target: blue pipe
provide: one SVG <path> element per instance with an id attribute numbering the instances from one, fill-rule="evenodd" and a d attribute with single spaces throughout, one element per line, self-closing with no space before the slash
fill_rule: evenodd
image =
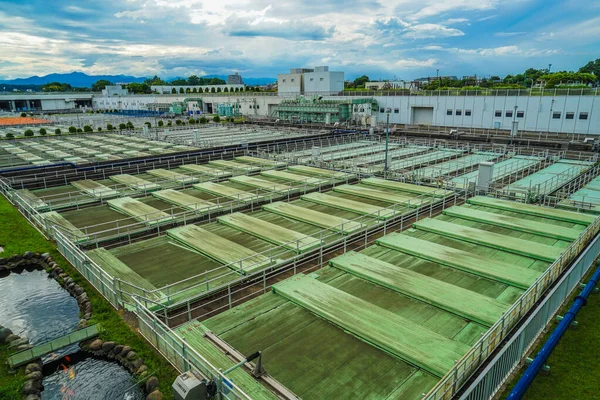
<path id="1" fill-rule="evenodd" d="M 69 162 L 60 162 L 62 163 L 49 164 L 23 167 L 19 167 L 10 169 L 6 169 L 0 170 L 0 173 L 13 172 L 25 171 L 32 170 L 48 168 L 67 165 L 77 168 L 77 165 L 73 163 Z"/>
<path id="2" fill-rule="evenodd" d="M 600 266 L 599 266 L 580 294 L 575 299 L 573 304 L 553 332 L 522 376 L 507 398 L 507 400 L 520 400 L 524 395 L 556 346 L 566 331 L 571 325 L 580 309 L 587 303 L 587 299 L 596 286 L 600 278 Z"/>

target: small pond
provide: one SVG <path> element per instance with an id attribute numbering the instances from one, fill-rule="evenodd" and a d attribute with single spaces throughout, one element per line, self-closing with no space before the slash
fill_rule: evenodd
<path id="1" fill-rule="evenodd" d="M 36 345 L 53 339 L 75 330 L 78 323 L 79 308 L 76 300 L 43 270 L 30 269 L 17 273 L 13 272 L 6 276 L 0 278 L 0 325 L 10 328 L 14 334 L 27 338 L 31 344 Z"/>
<path id="2" fill-rule="evenodd" d="M 44 389 L 41 394 L 41 400 L 141 400 L 145 398 L 141 389 L 136 385 L 135 378 L 124 368 L 116 363 L 88 356 L 83 353 L 76 353 L 44 365 L 43 373 L 45 377 L 43 381 Z"/>

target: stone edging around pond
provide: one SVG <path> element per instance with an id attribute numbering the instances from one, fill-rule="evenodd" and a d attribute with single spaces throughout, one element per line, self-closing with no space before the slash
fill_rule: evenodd
<path id="1" fill-rule="evenodd" d="M 96 356 L 106 358 L 109 360 L 114 360 L 127 369 L 141 381 L 146 380 L 146 383 L 142 387 L 147 395 L 146 400 L 162 400 L 163 394 L 158 390 L 159 382 L 157 376 L 148 376 L 151 372 L 134 350 L 129 346 L 117 344 L 111 341 L 104 341 L 100 339 L 90 339 L 80 343 L 80 348 Z"/>
<path id="2" fill-rule="evenodd" d="M 34 253 L 29 251 L 21 255 L 14 255 L 8 258 L 0 258 L 0 279 L 14 271 L 21 270 L 27 267 L 33 266 L 43 269 L 65 289 L 70 295 L 76 299 L 82 318 L 78 321 L 77 329 L 81 329 L 88 326 L 88 322 L 92 315 L 92 307 L 89 299 L 84 289 L 73 281 L 53 260 L 49 253 Z M 40 400 L 40 394 L 43 389 L 42 383 L 43 379 L 41 358 L 29 364 L 25 367 L 25 381 L 22 392 L 25 400 Z M 32 347 L 29 343 L 27 339 L 15 335 L 7 328 L 0 327 L 0 343 L 10 343 L 8 348 L 13 348 L 18 351 L 25 350 Z M 13 344 L 18 342 L 18 346 Z"/>

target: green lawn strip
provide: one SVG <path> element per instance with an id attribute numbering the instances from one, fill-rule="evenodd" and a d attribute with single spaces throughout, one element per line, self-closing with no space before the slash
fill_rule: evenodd
<path id="1" fill-rule="evenodd" d="M 166 399 L 173 399 L 171 385 L 177 375 L 176 370 L 161 356 L 138 334 L 131 329 L 122 318 L 124 312 L 115 310 L 62 256 L 51 242 L 45 240 L 4 197 L 0 196 L 0 219 L 3 229 L 0 230 L 0 246 L 4 247 L 3 257 L 9 257 L 15 254 L 22 254 L 28 251 L 43 253 L 48 252 L 59 266 L 79 285 L 85 289 L 92 305 L 93 315 L 89 324 L 100 323 L 103 328 L 100 338 L 106 341 L 114 341 L 119 344 L 131 346 L 144 361 L 148 368 L 149 372 L 158 377 L 160 384 L 160 389 Z M 22 372 L 16 375 L 5 374 L 3 360 L 0 364 L 0 399 L 20 398 L 23 380 Z M 12 394 L 18 388 L 18 396 L 3 395 L 6 393 Z M 2 351 L 2 358 L 7 352 Z"/>
<path id="2" fill-rule="evenodd" d="M 600 369 L 596 368 L 597 362 L 597 356 L 600 351 L 600 337 L 597 322 L 600 318 L 600 294 L 591 294 L 586 305 L 578 313 L 576 319 L 578 327 L 568 329 L 546 362 L 550 367 L 550 373 L 541 372 L 534 380 L 524 397 L 528 400 L 565 399 L 594 400 L 598 398 L 598 382 L 600 382 Z M 536 347 L 527 356 L 534 358 L 557 325 L 556 323 L 551 323 L 546 334 L 539 341 Z M 521 368 L 507 386 L 503 394 L 499 398 L 506 398 L 526 369 Z M 572 305 L 575 296 L 579 295 L 582 290 L 578 288 L 560 310 L 557 315 L 564 315 Z M 587 282 L 595 268 L 581 282 Z"/>
<path id="3" fill-rule="evenodd" d="M 22 393 L 23 385 L 25 381 L 24 376 L 24 368 L 18 369 L 16 374 L 9 373 L 10 368 L 6 362 L 8 351 L 8 344 L 0 344 L 0 399 L 18 399 L 22 398 Z"/>

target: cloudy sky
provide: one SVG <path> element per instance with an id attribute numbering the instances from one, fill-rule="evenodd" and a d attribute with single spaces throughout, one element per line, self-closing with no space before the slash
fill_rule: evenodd
<path id="1" fill-rule="evenodd" d="M 229 73 L 236 71 L 247 77 L 272 77 L 293 67 L 329 65 L 331 69 L 345 71 L 347 80 L 366 73 L 373 79 L 398 77 L 404 79 L 435 75 L 438 68 L 441 75 L 503 75 L 521 72 L 528 67 L 545 68 L 552 62 L 552 70 L 576 69 L 590 60 L 600 58 L 600 0 L 243 0 L 0 0 L 0 78 L 7 79 L 59 72 L 82 71 L 89 74 L 120 74 L 169 77 Z"/>

